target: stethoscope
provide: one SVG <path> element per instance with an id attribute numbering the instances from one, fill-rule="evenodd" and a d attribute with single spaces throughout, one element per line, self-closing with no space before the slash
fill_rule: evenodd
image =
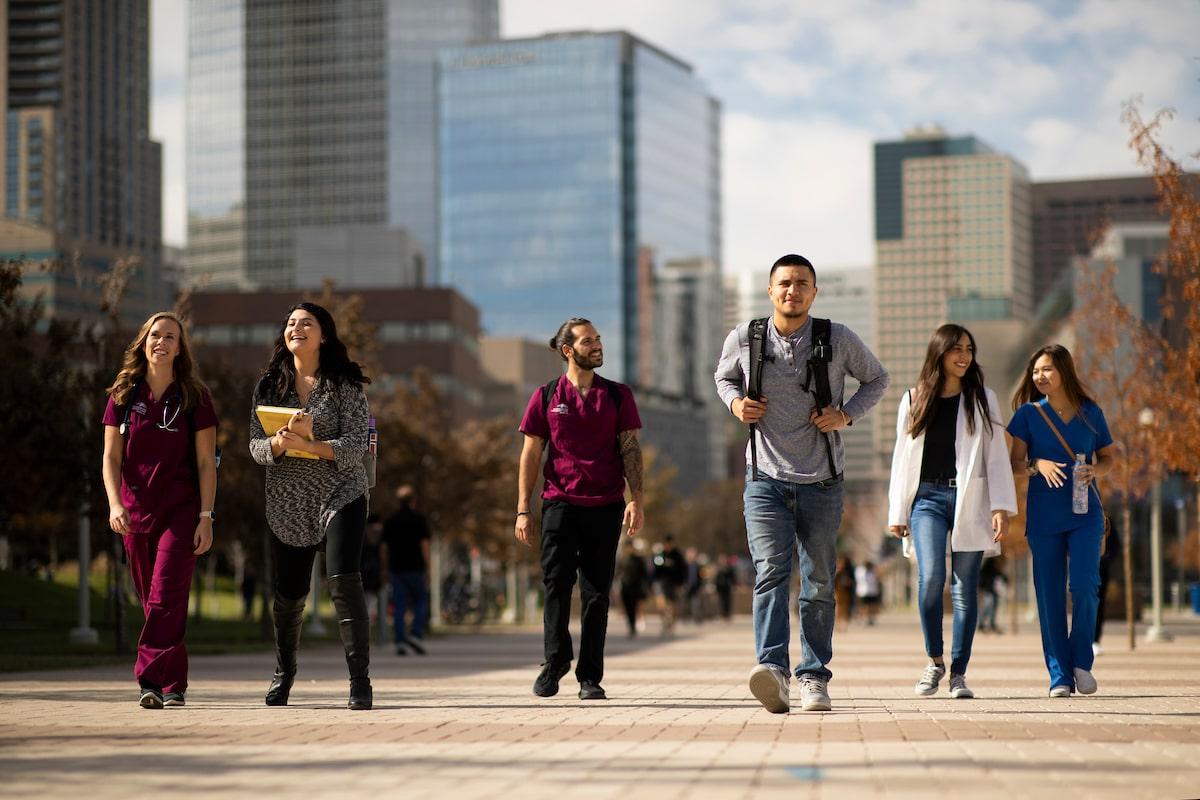
<path id="1" fill-rule="evenodd" d="M 177 397 L 174 411 L 168 420 L 167 415 L 167 411 L 170 404 L 170 399 L 164 401 L 162 412 L 162 421 L 156 425 L 160 429 L 169 432 L 178 432 L 177 428 L 173 426 L 177 419 L 182 407 L 182 399 Z"/>
<path id="2" fill-rule="evenodd" d="M 166 399 L 163 404 L 162 415 L 162 422 L 156 423 L 156 427 L 167 432 L 178 432 L 178 428 L 174 427 L 176 421 L 182 408 L 182 398 L 179 396 L 174 396 L 175 407 L 173 412 L 168 419 L 167 413 L 172 398 Z M 128 419 L 128 413 L 125 420 L 119 427 L 120 435 L 124 436 L 129 428 Z"/>

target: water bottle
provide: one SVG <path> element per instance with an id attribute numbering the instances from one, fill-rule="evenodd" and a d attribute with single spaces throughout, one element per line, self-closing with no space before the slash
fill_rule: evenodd
<path id="1" fill-rule="evenodd" d="M 1087 465 L 1086 457 L 1082 454 L 1076 452 L 1072 478 L 1072 508 L 1074 514 L 1081 515 L 1088 513 L 1088 501 L 1089 489 L 1088 485 L 1076 477 L 1080 468 Z"/>

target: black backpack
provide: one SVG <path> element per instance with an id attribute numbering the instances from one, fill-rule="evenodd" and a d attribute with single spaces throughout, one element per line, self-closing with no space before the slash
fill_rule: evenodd
<path id="1" fill-rule="evenodd" d="M 832 360 L 831 323 L 829 319 L 812 317 L 812 351 L 806 365 L 806 375 L 802 389 L 813 394 L 817 409 L 829 407 L 832 402 L 828 373 L 828 365 Z M 775 361 L 766 351 L 767 327 L 771 318 L 764 317 L 749 322 L 749 356 L 750 373 L 748 377 L 747 398 L 758 401 L 762 394 L 762 368 L 764 361 Z M 749 432 L 751 449 L 752 479 L 758 481 L 756 442 L 757 425 L 751 423 Z M 837 477 L 837 472 L 829 434 L 824 434 L 827 456 L 831 475 Z"/>
<path id="2" fill-rule="evenodd" d="M 598 374 L 594 374 L 594 385 L 600 385 L 605 387 L 609 396 L 613 399 L 619 419 L 622 403 L 622 394 L 615 382 L 609 380 Z M 549 381 L 541 388 L 541 404 L 544 417 L 548 412 L 549 403 L 561 377 L 561 375 Z"/>

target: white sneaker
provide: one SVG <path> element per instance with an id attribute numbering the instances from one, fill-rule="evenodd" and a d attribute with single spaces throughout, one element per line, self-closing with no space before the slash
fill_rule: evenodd
<path id="1" fill-rule="evenodd" d="M 800 679 L 802 711 L 831 711 L 831 700 L 827 690 L 827 680 L 811 675 L 806 675 Z"/>
<path id="2" fill-rule="evenodd" d="M 1058 685 L 1049 690 L 1049 698 L 1069 698 L 1071 695 L 1071 688 L 1065 685 Z"/>
<path id="3" fill-rule="evenodd" d="M 771 713 L 787 713 L 790 708 L 790 694 L 788 676 L 779 668 L 765 664 L 760 664 L 753 668 L 749 676 L 749 687 L 753 696 Z"/>
<path id="4" fill-rule="evenodd" d="M 1094 677 L 1090 671 L 1085 670 L 1078 668 L 1074 669 L 1075 688 L 1079 693 L 1088 695 L 1093 694 L 1097 691 L 1098 685 Z"/>
<path id="5" fill-rule="evenodd" d="M 925 668 L 922 678 L 917 682 L 914 688 L 915 694 L 919 696 L 931 696 L 937 693 L 939 682 L 945 675 L 946 671 L 944 666 L 938 665 L 930 662 Z"/>
<path id="6" fill-rule="evenodd" d="M 950 689 L 950 697 L 954 699 L 967 699 L 974 698 L 974 693 L 967 685 L 965 681 L 965 676 L 961 675 L 951 674 L 949 683 Z"/>

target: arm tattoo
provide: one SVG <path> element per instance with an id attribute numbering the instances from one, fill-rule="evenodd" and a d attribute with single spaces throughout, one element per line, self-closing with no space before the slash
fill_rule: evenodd
<path id="1" fill-rule="evenodd" d="M 643 475 L 643 463 L 642 452 L 636 430 L 622 431 L 618 437 L 620 453 L 622 458 L 624 476 L 635 499 L 642 494 Z"/>

